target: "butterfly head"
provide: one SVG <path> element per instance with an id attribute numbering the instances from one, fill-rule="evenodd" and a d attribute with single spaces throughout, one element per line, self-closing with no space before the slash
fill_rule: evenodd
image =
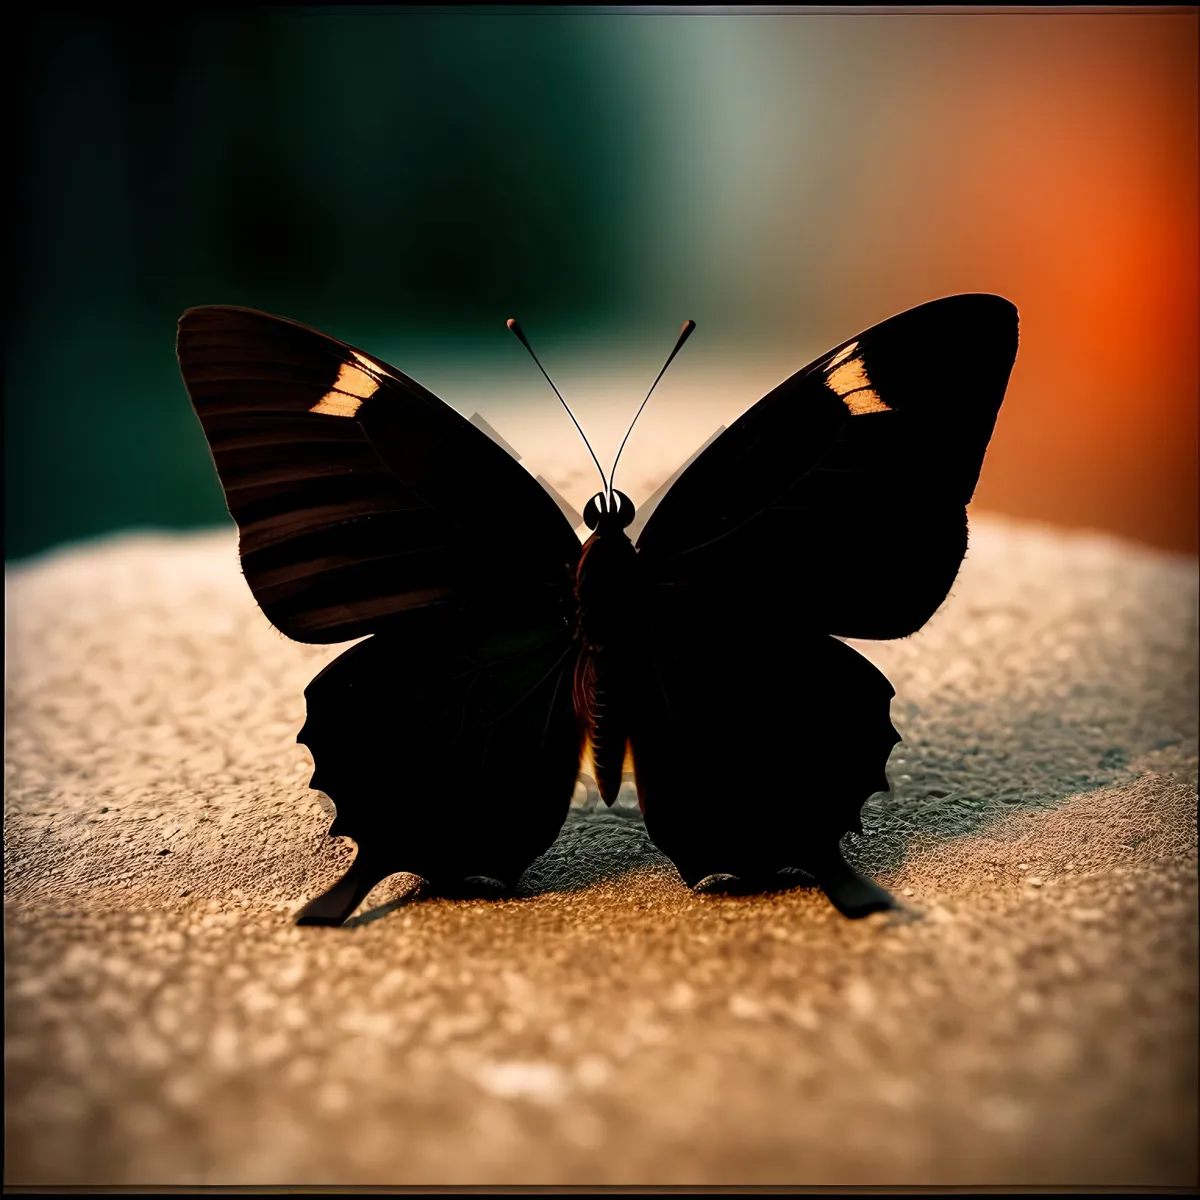
<path id="1" fill-rule="evenodd" d="M 635 509 L 628 497 L 614 489 L 613 485 L 621 454 L 637 421 L 659 381 L 696 326 L 693 320 L 685 321 L 674 347 L 639 407 L 619 447 L 610 473 L 606 476 L 576 417 L 541 364 L 516 320 L 509 318 L 507 325 L 529 353 L 547 381 L 583 439 L 600 476 L 605 490 L 592 497 L 585 509 L 584 518 L 589 530 L 604 532 L 611 530 L 622 531 L 630 525 L 635 515 Z"/>
<path id="2" fill-rule="evenodd" d="M 584 520 L 589 530 L 601 532 L 617 531 L 627 529 L 636 514 L 635 506 L 626 494 L 614 490 L 610 495 L 605 492 L 598 492 L 587 502 L 583 514 Z"/>

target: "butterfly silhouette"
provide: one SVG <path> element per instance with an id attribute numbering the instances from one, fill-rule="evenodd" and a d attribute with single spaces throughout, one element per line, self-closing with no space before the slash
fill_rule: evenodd
<path id="1" fill-rule="evenodd" d="M 591 534 L 583 545 L 557 502 L 509 453 L 417 382 L 375 357 L 293 321 L 232 305 L 189 308 L 179 321 L 177 357 L 240 534 L 241 568 L 264 615 L 289 638 L 308 643 L 356 642 L 306 687 L 307 719 L 298 736 L 314 756 L 312 783 L 337 805 L 329 835 L 353 838 L 358 854 L 345 876 L 298 914 L 300 924 L 342 924 L 380 879 L 407 871 L 448 892 L 507 890 L 559 834 L 588 744 L 600 794 L 611 805 L 630 754 L 647 833 L 690 885 L 725 874 L 754 885 L 787 868 L 811 873 L 841 913 L 854 917 L 892 905 L 888 892 L 847 865 L 838 846 L 869 796 L 888 787 L 883 768 L 898 736 L 888 717 L 893 688 L 873 665 L 838 638 L 895 639 L 919 630 L 947 596 L 967 547 L 966 512 L 1016 355 L 1017 310 L 994 294 L 947 296 L 897 315 L 835 348 L 779 385 L 703 449 L 664 494 L 632 544 L 627 534 L 636 508 L 596 463 L 603 485 L 582 513 Z M 686 323 L 668 364 L 694 328 Z"/>

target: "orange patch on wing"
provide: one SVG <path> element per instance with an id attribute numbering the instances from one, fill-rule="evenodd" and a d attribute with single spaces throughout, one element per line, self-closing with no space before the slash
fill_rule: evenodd
<path id="1" fill-rule="evenodd" d="M 354 361 L 343 362 L 332 388 L 309 411 L 318 414 L 353 418 L 363 402 L 378 390 L 380 382 L 371 363 L 360 355 L 354 354 Z"/>
<path id="2" fill-rule="evenodd" d="M 885 403 L 874 389 L 868 377 L 862 357 L 850 357 L 857 349 L 857 341 L 846 347 L 833 359 L 827 372 L 827 384 L 844 402 L 852 415 L 891 411 L 890 406 Z"/>

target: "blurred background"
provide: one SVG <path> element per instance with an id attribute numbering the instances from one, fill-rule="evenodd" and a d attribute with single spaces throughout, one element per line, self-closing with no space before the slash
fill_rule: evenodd
<path id="1" fill-rule="evenodd" d="M 12 301 L 6 362 L 6 555 L 10 560 L 118 528 L 189 528 L 228 521 L 207 448 L 179 378 L 172 341 L 179 312 L 192 304 L 238 303 L 297 318 L 394 362 L 468 416 L 478 412 L 579 509 L 596 484 L 582 445 L 503 321 L 516 315 L 606 461 L 686 317 L 699 328 L 660 388 L 623 460 L 621 486 L 639 501 L 711 434 L 817 354 L 897 311 L 954 291 L 995 291 L 1021 310 L 1021 351 L 976 497 L 976 507 L 1195 552 L 1197 403 L 1197 11 L 752 14 L 717 11 L 291 8 L 190 10 L 165 6 L 135 15 L 26 12 L 10 32 Z"/>

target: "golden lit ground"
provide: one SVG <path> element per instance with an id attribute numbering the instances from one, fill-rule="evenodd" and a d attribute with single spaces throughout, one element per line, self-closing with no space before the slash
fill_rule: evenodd
<path id="1" fill-rule="evenodd" d="M 295 744 L 305 682 L 338 650 L 293 645 L 265 624 L 238 573 L 234 536 L 124 537 L 58 554 L 9 573 L 6 798 L 6 1184 L 709 1184 L 1188 1185 L 1197 1182 L 1196 564 L 1099 538 L 975 517 L 972 550 L 951 598 L 920 635 L 899 643 L 858 644 L 895 683 L 894 720 L 906 739 L 890 761 L 894 792 L 873 798 L 848 852 L 902 896 L 911 911 L 850 923 L 807 887 L 754 896 L 694 895 L 647 843 L 637 811 L 574 809 L 561 839 L 524 879 L 524 898 L 496 903 L 411 899 L 401 877 L 380 886 L 347 929 L 296 929 L 292 914 L 341 872 L 351 847 L 330 840 L 305 749 Z M 797 751 L 796 787 L 804 787 L 806 752 Z"/>

